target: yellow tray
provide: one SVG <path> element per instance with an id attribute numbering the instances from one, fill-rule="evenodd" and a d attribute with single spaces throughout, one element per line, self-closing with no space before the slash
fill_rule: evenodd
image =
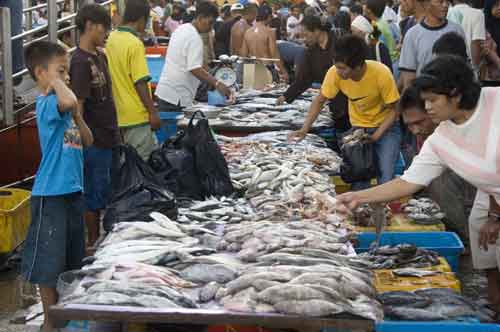
<path id="1" fill-rule="evenodd" d="M 25 239 L 30 223 L 31 216 L 30 205 L 30 200 L 31 192 L 29 191 L 18 189 L 0 189 L 0 254 L 11 252 L 16 247 Z"/>
<path id="2" fill-rule="evenodd" d="M 452 270 L 446 259 L 443 257 L 439 257 L 440 264 L 439 265 L 431 266 L 432 267 L 418 268 L 422 270 L 446 272 L 452 272 Z M 380 269 L 375 271 L 379 272 L 390 272 L 393 270 L 389 269 Z"/>
<path id="3" fill-rule="evenodd" d="M 441 222 L 437 224 L 431 225 L 424 225 L 416 224 L 413 220 L 409 219 L 402 214 L 397 214 L 392 217 L 390 226 L 384 227 L 383 232 L 428 232 L 445 231 L 445 225 Z M 357 232 L 375 232 L 375 227 L 370 227 L 354 226 Z"/>
<path id="4" fill-rule="evenodd" d="M 461 286 L 459 281 L 452 272 L 444 272 L 438 275 L 419 278 L 420 277 L 401 277 L 395 276 L 391 270 L 376 270 L 374 273 L 374 284 L 378 293 L 382 293 L 396 291 L 414 291 L 419 289 L 432 288 L 447 288 L 452 289 L 458 293 L 461 293 Z"/>

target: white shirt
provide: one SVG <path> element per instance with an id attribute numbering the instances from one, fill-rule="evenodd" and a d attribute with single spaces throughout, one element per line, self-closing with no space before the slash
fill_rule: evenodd
<path id="1" fill-rule="evenodd" d="M 486 34 L 485 19 L 484 12 L 481 10 L 473 8 L 466 4 L 459 4 L 454 6 L 449 10 L 448 15 L 448 19 L 456 23 L 461 25 L 464 30 L 468 56 L 471 57 L 471 47 L 472 41 L 480 40 L 483 41 L 486 39 Z"/>
<path id="2" fill-rule="evenodd" d="M 298 19 L 294 16 L 290 16 L 287 20 L 287 27 L 288 39 L 290 40 L 294 40 L 298 38 L 298 35 L 301 30 L 300 21 L 301 23 L 302 17 L 301 15 Z"/>
<path id="3" fill-rule="evenodd" d="M 164 13 L 164 8 L 163 8 L 160 6 L 155 6 L 157 7 L 152 8 L 152 10 L 159 19 L 161 19 L 163 17 Z"/>
<path id="4" fill-rule="evenodd" d="M 389 23 L 391 22 L 398 23 L 398 16 L 394 10 L 388 6 L 386 6 L 383 13 L 382 18 L 384 20 Z"/>
<path id="5" fill-rule="evenodd" d="M 401 178 L 407 182 L 424 186 L 429 185 L 431 181 L 439 176 L 447 168 L 452 170 L 465 180 L 473 185 L 480 191 L 495 197 L 496 201 L 500 204 L 500 90 L 496 88 L 483 88 L 475 112 L 465 123 L 458 125 L 451 121 L 445 121 L 440 124 L 435 131 L 425 142 L 420 152 L 414 159 L 410 167 Z"/>
<path id="6" fill-rule="evenodd" d="M 190 22 L 182 25 L 175 30 L 170 40 L 165 63 L 155 94 L 161 99 L 175 105 L 179 104 L 184 107 L 188 107 L 192 105 L 198 87 L 200 82 L 190 71 L 194 69 L 201 68 L 203 63 L 203 42 L 197 30 Z"/>

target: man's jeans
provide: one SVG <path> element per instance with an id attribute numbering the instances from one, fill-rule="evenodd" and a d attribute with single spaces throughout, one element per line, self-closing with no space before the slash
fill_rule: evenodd
<path id="1" fill-rule="evenodd" d="M 378 184 L 382 184 L 391 181 L 394 177 L 394 168 L 399 156 L 402 136 L 399 121 L 397 121 L 392 127 L 388 129 L 378 141 L 374 143 L 378 166 L 379 175 L 377 178 Z M 370 181 L 354 182 L 351 187 L 353 191 L 365 189 L 370 187 Z M 365 128 L 365 131 L 370 134 L 373 134 L 377 128 Z"/>
<path id="2" fill-rule="evenodd" d="M 22 0 L 0 0 L 0 7 L 6 7 L 10 9 L 11 23 L 11 32 L 12 36 L 22 33 L 23 7 Z M 24 67 L 23 40 L 19 39 L 12 42 L 12 63 L 13 67 L 12 69 L 13 73 L 21 71 Z"/>

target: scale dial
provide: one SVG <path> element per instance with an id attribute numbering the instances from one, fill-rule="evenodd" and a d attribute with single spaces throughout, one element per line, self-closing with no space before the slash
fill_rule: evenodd
<path id="1" fill-rule="evenodd" d="M 215 74 L 215 78 L 223 83 L 228 87 L 233 86 L 236 82 L 237 78 L 236 76 L 236 72 L 231 68 L 227 67 L 223 67 L 223 68 L 218 69 Z"/>

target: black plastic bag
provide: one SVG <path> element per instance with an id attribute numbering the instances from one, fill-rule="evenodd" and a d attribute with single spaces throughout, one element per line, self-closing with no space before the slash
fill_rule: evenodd
<path id="1" fill-rule="evenodd" d="M 195 166 L 203 188 L 205 196 L 228 196 L 234 192 L 227 164 L 218 144 L 215 140 L 210 129 L 208 121 L 202 112 L 198 111 L 193 115 L 185 132 L 185 136 L 181 138 L 181 142 L 184 147 L 189 150 L 194 151 L 195 162 Z M 194 126 L 193 121 L 198 114 L 202 116 L 200 118 Z"/>
<path id="2" fill-rule="evenodd" d="M 182 131 L 179 135 L 166 141 L 163 145 L 152 153 L 148 161 L 149 164 L 156 174 L 156 177 L 161 184 L 173 192 L 178 198 L 183 197 L 200 200 L 204 198 L 204 193 L 199 176 L 195 167 L 195 158 L 193 153 L 190 149 L 184 148 L 180 142 L 184 134 Z"/>
<path id="3" fill-rule="evenodd" d="M 113 148 L 113 159 L 111 177 L 111 186 L 112 184 L 111 196 L 113 197 L 145 183 L 148 182 L 156 182 L 155 175 L 153 171 L 146 162 L 144 162 L 133 147 L 129 145 L 121 145 Z"/>
<path id="4" fill-rule="evenodd" d="M 377 176 L 378 172 L 375 150 L 373 144 L 369 142 L 360 142 L 353 145 L 349 145 L 341 147 L 341 153 L 343 160 L 340 171 L 342 180 L 347 183 L 351 183 L 361 181 L 368 181 Z"/>
<path id="5" fill-rule="evenodd" d="M 134 221 L 151 221 L 149 214 L 152 212 L 158 212 L 163 214 L 172 219 L 177 219 L 177 208 L 175 199 L 172 193 L 161 187 L 152 183 L 145 183 L 129 189 L 129 191 L 123 192 L 118 196 L 114 197 L 114 200 L 107 206 L 103 220 L 103 226 L 106 231 L 110 231 L 115 223 Z"/>
<path id="6" fill-rule="evenodd" d="M 115 223 L 130 221 L 151 221 L 149 214 L 154 211 L 162 213 L 172 219 L 177 219 L 177 205 L 175 196 L 158 182 L 153 171 L 146 162 L 144 162 L 133 147 L 127 145 L 123 145 L 115 148 L 113 161 L 112 176 L 112 192 L 110 201 L 106 208 L 103 220 L 103 226 L 106 231 L 110 231 Z"/>

